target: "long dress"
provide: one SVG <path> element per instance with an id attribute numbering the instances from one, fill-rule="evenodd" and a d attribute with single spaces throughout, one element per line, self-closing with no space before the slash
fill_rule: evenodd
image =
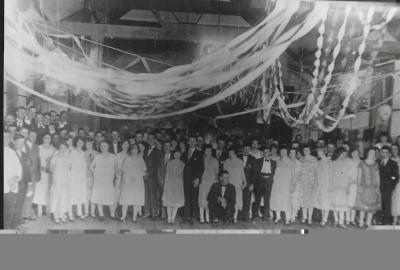
<path id="1" fill-rule="evenodd" d="M 208 157 L 210 158 L 204 158 L 204 170 L 203 174 L 201 178 L 201 182 L 199 185 L 199 205 L 201 208 L 205 208 L 209 205 L 208 204 L 207 196 L 213 183 L 214 183 L 218 180 L 219 164 L 217 159 L 213 157 Z"/>
<path id="2" fill-rule="evenodd" d="M 379 186 L 380 179 L 379 174 L 379 167 L 378 163 L 371 165 L 367 164 L 365 161 L 361 161 L 359 165 L 359 173 L 362 174 L 358 176 L 359 180 L 357 188 L 357 193 L 356 198 L 355 209 L 368 212 L 375 212 L 381 209 L 381 202 Z"/>
<path id="3" fill-rule="evenodd" d="M 293 164 L 289 158 L 283 158 L 277 161 L 277 167 L 275 172 L 270 201 L 270 209 L 278 212 L 283 211 L 289 213 L 291 209 L 290 192 L 292 172 L 291 168 Z"/>
<path id="4" fill-rule="evenodd" d="M 123 152 L 121 152 L 117 154 L 115 158 L 115 171 L 116 175 L 115 180 L 115 187 L 114 191 L 115 191 L 114 195 L 115 203 L 118 203 L 119 201 L 122 190 L 121 188 L 122 174 L 122 167 L 125 161 L 128 156 L 128 154 Z"/>
<path id="5" fill-rule="evenodd" d="M 330 199 L 330 195 L 329 192 L 331 187 L 331 183 L 333 178 L 333 165 L 331 159 L 327 157 L 325 157 L 318 161 L 317 172 L 317 180 L 316 184 L 315 193 L 314 207 L 321 210 L 332 210 L 332 203 Z"/>
<path id="6" fill-rule="evenodd" d="M 349 199 L 350 175 L 349 176 L 350 166 L 349 159 L 345 159 L 343 160 L 339 160 L 333 161 L 333 176 L 331 184 L 330 196 L 332 203 L 332 210 L 339 211 L 346 211 L 349 207 L 348 203 Z"/>
<path id="7" fill-rule="evenodd" d="M 241 159 L 237 158 L 233 158 L 235 159 L 229 159 L 225 160 L 223 167 L 224 167 L 224 170 L 228 171 L 229 175 L 230 183 L 235 186 L 236 194 L 236 202 L 235 207 L 239 209 L 241 209 L 243 205 L 242 192 L 243 186 L 246 182 L 246 180 L 244 170 L 244 163 Z"/>
<path id="8" fill-rule="evenodd" d="M 359 163 L 360 165 L 360 160 L 358 159 L 350 159 L 349 162 L 349 169 L 348 173 L 349 177 L 349 188 L 348 201 L 348 205 L 350 208 L 354 208 L 356 200 L 357 190 L 357 183 L 358 167 Z"/>
<path id="9" fill-rule="evenodd" d="M 62 155 L 57 153 L 50 161 L 51 181 L 51 185 L 49 199 L 49 209 L 50 213 L 57 214 L 62 214 L 66 213 L 69 209 L 69 203 L 68 196 L 69 198 L 69 193 L 70 169 L 70 159 L 68 154 Z"/>
<path id="10" fill-rule="evenodd" d="M 95 204 L 106 205 L 114 205 L 115 202 L 114 197 L 114 188 L 113 181 L 115 174 L 115 155 L 110 153 L 102 153 L 95 156 L 94 160 L 92 164 L 94 168 L 93 169 L 94 180 L 92 194 L 91 198 L 91 202 Z"/>
<path id="11" fill-rule="evenodd" d="M 145 190 L 143 177 L 146 171 L 146 166 L 144 160 L 139 156 L 127 156 L 124 161 L 121 168 L 121 191 L 119 199 L 119 203 L 122 205 L 128 205 L 143 206 L 145 201 Z"/>
<path id="12" fill-rule="evenodd" d="M 168 162 L 166 168 L 166 173 L 164 187 L 164 192 L 162 198 L 163 206 L 170 207 L 174 207 L 178 208 L 184 206 L 184 195 L 183 176 L 183 172 L 185 165 L 181 160 L 174 159 L 169 161 Z"/>
<path id="13" fill-rule="evenodd" d="M 400 183 L 398 183 L 395 188 L 393 192 L 392 199 L 392 216 L 400 216 Z M 400 158 L 396 159 L 392 159 L 394 160 L 398 163 L 399 171 L 400 169 Z"/>
<path id="14" fill-rule="evenodd" d="M 299 206 L 305 208 L 312 208 L 314 203 L 313 200 L 313 196 L 317 175 L 317 161 L 315 157 L 311 156 L 307 157 L 303 157 L 301 161 L 301 168 L 299 176 Z"/>
<path id="15" fill-rule="evenodd" d="M 39 149 L 39 154 L 41 170 L 41 174 L 40 181 L 37 182 L 35 186 L 35 191 L 33 200 L 33 204 L 42 205 L 48 205 L 49 199 L 50 184 L 49 177 L 50 177 L 49 170 L 50 160 L 52 156 L 57 150 L 52 146 L 47 148 L 40 144 Z"/>
<path id="16" fill-rule="evenodd" d="M 86 173 L 87 181 L 87 196 L 88 200 L 90 200 L 92 195 L 93 183 L 94 182 L 93 173 L 90 169 L 90 165 L 91 165 L 94 159 L 94 158 L 98 153 L 98 152 L 94 150 L 92 151 L 85 151 L 84 153 L 86 161 L 87 167 L 87 175 Z"/>
<path id="17" fill-rule="evenodd" d="M 69 154 L 71 167 L 71 172 L 69 200 L 70 205 L 79 205 L 84 204 L 88 201 L 87 192 L 87 168 L 86 159 L 83 151 L 76 149 L 72 149 Z"/>
<path id="18" fill-rule="evenodd" d="M 295 160 L 291 160 L 291 184 L 290 199 L 292 211 L 293 210 L 297 212 L 299 210 L 300 206 L 300 197 L 299 199 L 300 193 L 300 177 L 299 177 L 301 170 L 301 162 L 297 159 L 293 159 Z"/>

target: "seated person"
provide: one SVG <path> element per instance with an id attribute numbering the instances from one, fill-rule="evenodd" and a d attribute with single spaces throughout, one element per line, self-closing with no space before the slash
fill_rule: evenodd
<path id="1" fill-rule="evenodd" d="M 229 173 L 226 171 L 222 171 L 219 176 L 220 181 L 212 185 L 207 198 L 209 202 L 210 214 L 213 219 L 213 223 L 218 223 L 220 219 L 225 223 L 233 220 L 234 212 L 235 214 L 236 194 L 235 187 L 229 183 Z"/>

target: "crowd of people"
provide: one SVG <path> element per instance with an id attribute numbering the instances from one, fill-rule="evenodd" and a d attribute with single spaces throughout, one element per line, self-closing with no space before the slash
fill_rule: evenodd
<path id="1" fill-rule="evenodd" d="M 361 136 L 350 142 L 342 138 L 332 141 L 326 141 L 321 138 L 315 142 L 304 142 L 300 135 L 287 144 L 262 136 L 248 136 L 244 132 L 212 134 L 206 129 L 192 132 L 174 127 L 157 129 L 147 128 L 130 132 L 114 129 L 110 132 L 81 129 L 73 130 L 66 111 L 41 114 L 35 107 L 18 107 L 15 114 L 6 115 L 4 125 L 4 224 L 6 229 L 17 228 L 24 222 L 46 215 L 57 224 L 87 218 L 102 220 L 109 218 L 124 222 L 147 218 L 152 221 L 163 220 L 169 224 L 176 223 L 176 216 L 182 216 L 182 222 L 193 223 L 227 223 L 250 222 L 255 219 L 287 224 L 298 222 L 314 225 L 326 226 L 331 220 L 335 226 L 345 227 L 350 226 L 367 227 L 373 224 L 399 224 L 400 218 L 399 152 L 400 136 L 392 143 L 388 134 L 382 133 L 376 142 L 369 142 L 370 148 Z"/>

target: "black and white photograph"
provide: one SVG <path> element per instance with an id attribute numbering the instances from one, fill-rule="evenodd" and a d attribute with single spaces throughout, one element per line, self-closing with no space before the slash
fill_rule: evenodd
<path id="1" fill-rule="evenodd" d="M 205 234 L 307 234 L 318 231 L 400 230 L 400 3 L 395 1 L 256 0 L 4 0 L 3 162 L 3 233 L 28 233 L 47 234 L 58 232 L 77 234 L 90 232 L 143 234 L 150 233 Z"/>

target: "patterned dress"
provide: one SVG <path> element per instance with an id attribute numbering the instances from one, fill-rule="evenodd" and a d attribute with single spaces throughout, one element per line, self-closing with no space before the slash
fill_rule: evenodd
<path id="1" fill-rule="evenodd" d="M 90 200 L 92 195 L 93 183 L 94 179 L 93 177 L 93 173 L 90 169 L 90 165 L 91 165 L 94 159 L 94 158 L 98 153 L 98 152 L 94 150 L 92 151 L 85 151 L 84 153 L 86 161 L 87 167 L 87 175 L 86 173 L 87 181 L 87 194 L 88 200 Z"/>
<path id="2" fill-rule="evenodd" d="M 314 207 L 323 210 L 332 210 L 332 204 L 329 192 L 330 191 L 333 175 L 333 165 L 331 159 L 326 157 L 318 161 L 317 175 L 316 190 L 315 194 Z"/>
<path id="3" fill-rule="evenodd" d="M 213 183 L 215 183 L 218 179 L 219 166 L 218 161 L 217 159 L 213 157 L 208 157 L 210 158 L 204 158 L 204 170 L 203 174 L 201 178 L 201 182 L 199 185 L 199 206 L 203 208 L 207 208 L 208 204 L 207 196 Z"/>
<path id="4" fill-rule="evenodd" d="M 122 190 L 121 186 L 122 174 L 122 167 L 125 161 L 128 156 L 128 154 L 123 152 L 121 152 L 117 154 L 115 160 L 115 171 L 116 175 L 115 180 L 115 187 L 114 192 L 115 190 L 114 197 L 114 198 L 116 205 L 119 201 Z"/>
<path id="5" fill-rule="evenodd" d="M 356 203 L 354 208 L 358 210 L 369 212 L 375 212 L 381 209 L 381 202 L 379 186 L 380 179 L 379 174 L 379 167 L 378 163 L 371 165 L 367 164 L 365 161 L 361 161 L 359 165 L 359 173 L 362 174 L 358 176 L 359 180 L 357 187 Z"/>
<path id="6" fill-rule="evenodd" d="M 349 177 L 349 188 L 348 201 L 348 205 L 350 208 L 354 208 L 356 200 L 357 190 L 357 184 L 358 168 L 360 161 L 359 159 L 353 160 L 355 159 L 350 159 L 349 162 L 349 169 L 348 173 Z"/>
<path id="7" fill-rule="evenodd" d="M 184 196 L 183 175 L 183 172 L 185 165 L 181 160 L 174 159 L 167 162 L 166 173 L 165 179 L 163 197 L 162 195 L 163 206 L 170 207 L 174 207 L 178 208 L 184 206 L 185 199 Z"/>
<path id="8" fill-rule="evenodd" d="M 235 159 L 229 159 L 225 160 L 223 167 L 224 167 L 224 170 L 228 171 L 229 175 L 229 182 L 235 186 L 236 192 L 236 203 L 235 207 L 239 209 L 241 209 L 243 205 L 242 192 L 243 186 L 246 181 L 244 171 L 244 163 L 241 159 L 237 158 L 233 158 Z"/>
<path id="9" fill-rule="evenodd" d="M 317 176 L 317 162 L 316 158 L 312 156 L 303 157 L 301 161 L 301 168 L 299 176 L 299 206 L 305 208 L 312 208 L 314 203 L 313 202 L 315 187 Z"/>
<path id="10" fill-rule="evenodd" d="M 333 210 L 338 211 L 346 211 L 349 207 L 348 203 L 349 199 L 350 176 L 349 174 L 350 170 L 350 166 L 349 159 L 345 159 L 343 160 L 339 160 L 333 161 L 333 175 L 331 187 L 330 196 L 332 202 Z"/>

